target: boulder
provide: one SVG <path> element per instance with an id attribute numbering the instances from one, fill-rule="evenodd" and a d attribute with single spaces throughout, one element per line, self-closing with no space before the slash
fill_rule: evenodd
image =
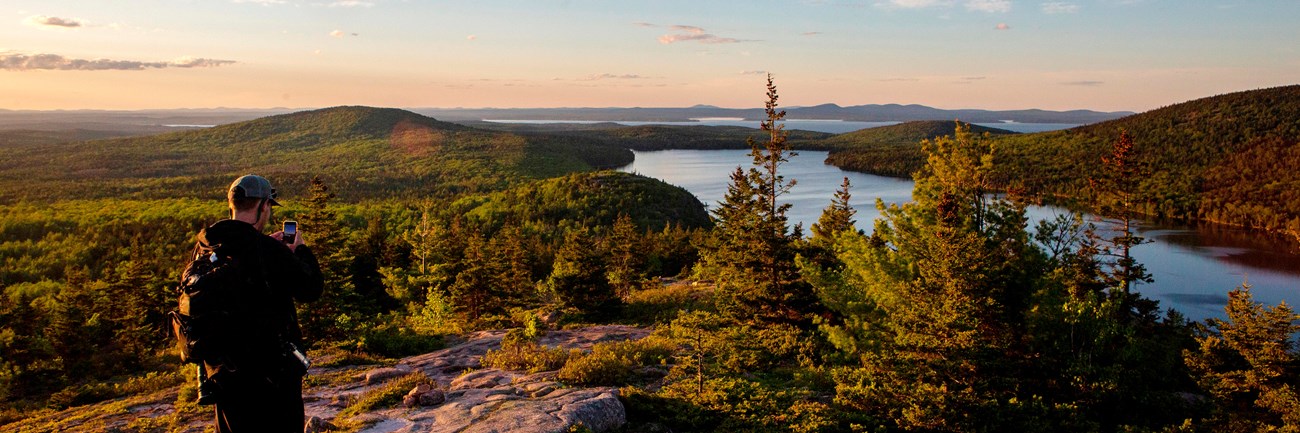
<path id="1" fill-rule="evenodd" d="M 445 395 L 442 391 L 434 388 L 430 385 L 426 384 L 420 384 L 411 390 L 403 399 L 403 406 L 408 408 L 434 406 L 441 404 L 446 400 Z"/>
<path id="2" fill-rule="evenodd" d="M 414 371 L 410 365 L 400 364 L 393 367 L 377 368 L 366 372 L 364 376 L 364 384 L 371 385 L 385 381 L 391 378 L 404 376 L 412 373 Z"/>

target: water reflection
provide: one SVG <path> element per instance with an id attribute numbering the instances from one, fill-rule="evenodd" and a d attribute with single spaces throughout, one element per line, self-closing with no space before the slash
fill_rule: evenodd
<path id="1" fill-rule="evenodd" d="M 1227 301 L 1226 293 L 1248 281 L 1256 300 L 1270 304 L 1295 300 L 1300 286 L 1300 256 L 1283 243 L 1237 229 L 1213 226 L 1188 227 L 1144 222 L 1139 225 L 1139 233 L 1153 242 L 1136 247 L 1132 252 L 1154 277 L 1154 283 L 1138 285 L 1135 289 L 1166 308 L 1174 307 L 1192 320 L 1224 316 L 1223 307 Z M 802 223 L 806 231 L 818 218 L 845 176 L 849 177 L 858 227 L 869 232 L 880 214 L 875 207 L 877 197 L 887 203 L 903 203 L 911 200 L 912 181 L 848 172 L 823 164 L 827 152 L 802 151 L 781 169 L 787 179 L 795 179 L 799 182 L 783 200 L 794 205 L 788 215 L 791 224 Z M 622 170 L 658 178 L 687 189 L 712 208 L 722 198 L 731 174 L 738 166 L 749 167 L 750 160 L 745 150 L 668 150 L 651 152 L 636 152 L 636 161 Z M 1070 212 L 1064 209 L 1045 206 L 1027 209 L 1031 224 Z"/>

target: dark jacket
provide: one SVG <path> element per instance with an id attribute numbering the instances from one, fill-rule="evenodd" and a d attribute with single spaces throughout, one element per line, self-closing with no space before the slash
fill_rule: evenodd
<path id="1" fill-rule="evenodd" d="M 323 292 L 323 279 L 318 262 L 310 249 L 305 244 L 291 251 L 288 246 L 256 230 L 251 224 L 236 220 L 223 220 L 203 230 L 197 237 L 202 246 L 216 249 L 219 255 L 233 257 L 241 275 L 249 282 L 240 291 L 236 301 L 228 334 L 232 338 L 228 353 L 230 365 L 225 368 L 261 376 L 272 375 L 284 367 L 284 343 L 289 342 L 302 348 L 302 335 L 296 316 L 295 301 L 308 302 L 317 300 Z"/>

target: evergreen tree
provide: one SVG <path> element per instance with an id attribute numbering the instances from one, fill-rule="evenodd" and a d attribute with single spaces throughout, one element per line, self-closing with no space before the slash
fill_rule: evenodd
<path id="1" fill-rule="evenodd" d="M 450 289 L 455 304 L 463 308 L 462 312 L 470 323 L 485 315 L 497 311 L 496 304 L 499 299 L 491 293 L 491 281 L 493 273 L 488 260 L 487 243 L 482 234 L 475 231 L 468 236 L 459 270 Z"/>
<path id="2" fill-rule="evenodd" d="M 1099 236 L 1096 231 L 1088 231 L 1094 242 L 1100 246 L 1100 253 L 1109 259 L 1104 262 L 1109 269 L 1106 275 L 1107 283 L 1116 290 L 1111 294 L 1121 300 L 1120 314 L 1127 314 L 1133 306 L 1132 286 L 1136 283 L 1150 283 L 1152 278 L 1143 265 L 1133 258 L 1131 249 L 1149 241 L 1136 234 L 1135 207 L 1135 196 L 1140 180 L 1144 177 L 1145 169 L 1136 158 L 1132 137 L 1122 129 L 1119 137 L 1112 145 L 1109 153 L 1101 158 L 1103 171 L 1100 177 L 1091 181 L 1099 197 L 1099 212 L 1113 218 L 1110 229 L 1116 233 L 1110 237 Z"/>
<path id="3" fill-rule="evenodd" d="M 622 212 L 610 230 L 609 235 L 605 237 L 605 250 L 608 251 L 609 261 L 607 268 L 607 276 L 609 283 L 620 297 L 626 297 L 643 278 L 644 254 L 642 237 L 628 214 Z"/>
<path id="4" fill-rule="evenodd" d="M 808 243 L 810 248 L 807 252 L 810 258 L 823 267 L 838 267 L 839 265 L 833 254 L 833 246 L 838 235 L 854 228 L 856 223 L 853 218 L 857 211 L 850 205 L 850 183 L 848 177 L 844 177 L 842 185 L 836 192 L 829 206 L 824 209 L 817 222 L 812 224 L 811 228 L 812 236 Z"/>
<path id="5" fill-rule="evenodd" d="M 1211 396 L 1216 407 L 1213 416 L 1205 422 L 1210 431 L 1251 432 L 1300 432 L 1300 356 L 1295 345 L 1295 334 L 1300 331 L 1300 317 L 1285 303 L 1267 309 L 1252 299 L 1249 285 L 1245 284 L 1229 293 L 1229 303 L 1225 308 L 1228 320 L 1208 319 L 1209 328 L 1198 338 L 1199 349 L 1185 351 L 1184 358 L 1201 388 Z"/>
<path id="6" fill-rule="evenodd" d="M 573 308 L 590 317 L 610 317 L 616 314 L 619 304 L 619 300 L 604 273 L 605 259 L 600 253 L 598 248 L 594 248 L 596 242 L 585 228 L 571 230 L 565 233 L 564 243 L 556 255 L 552 271 L 545 284 L 547 290 L 556 295 L 562 306 Z"/>
<path id="7" fill-rule="evenodd" d="M 767 83 L 766 118 L 760 128 L 768 134 L 768 139 L 761 144 L 749 138 L 753 166 L 746 171 L 738 167 L 731 175 L 731 182 L 723 199 L 713 211 L 714 223 L 713 239 L 703 246 L 703 270 L 715 278 L 724 301 L 723 309 L 734 318 L 745 320 L 756 319 L 764 321 L 806 321 L 808 313 L 814 310 L 815 299 L 809 287 L 801 281 L 794 265 L 795 249 L 794 243 L 800 235 L 788 229 L 786 213 L 791 204 L 777 202 L 795 184 L 794 180 L 787 181 L 778 169 L 794 155 L 786 141 L 787 134 L 781 121 L 786 113 L 778 110 L 778 96 L 770 74 Z"/>
<path id="8" fill-rule="evenodd" d="M 885 416 L 904 430 L 943 431 L 997 431 L 1015 424 L 999 424 L 1006 413 L 1028 409 L 1007 402 L 1017 400 L 1018 372 L 1030 358 L 1025 354 L 1023 336 L 1028 299 L 1044 269 L 1042 256 L 1029 241 L 1023 207 L 987 197 L 992 161 L 991 146 L 959 125 L 955 135 L 922 143 L 929 155 L 927 167 L 918 173 L 913 203 L 885 208 L 871 238 L 849 232 L 838 239 L 839 258 L 845 264 L 842 272 L 831 272 L 803 261 L 809 279 L 816 282 L 824 303 L 841 318 L 822 325 L 831 341 L 855 361 L 855 366 L 838 372 L 838 400 L 852 407 Z"/>
<path id="9" fill-rule="evenodd" d="M 330 203 L 336 196 L 319 176 L 314 176 L 310 183 L 306 205 L 307 211 L 300 217 L 303 234 L 321 266 L 325 289 L 321 298 L 316 302 L 298 305 L 298 315 L 307 341 L 344 338 L 351 333 L 349 329 L 340 329 L 340 325 L 354 322 L 357 311 L 370 310 L 362 306 L 364 301 L 356 292 L 347 268 L 352 259 L 344 248 L 348 237 L 339 223 Z"/>
<path id="10" fill-rule="evenodd" d="M 162 311 L 159 305 L 152 303 L 149 294 L 157 289 L 151 283 L 152 278 L 144 262 L 139 260 L 129 260 L 119 265 L 119 276 L 107 289 L 112 296 L 109 301 L 117 305 L 107 310 L 113 313 L 111 319 L 114 324 L 113 346 L 122 351 L 123 359 L 126 368 L 139 368 L 159 344 L 160 334 L 154 324 L 161 322 L 162 316 L 157 312 Z"/>
<path id="11" fill-rule="evenodd" d="M 387 253 L 390 249 L 388 245 L 388 234 L 382 218 L 378 214 L 367 218 L 367 226 L 352 248 L 353 254 L 347 270 L 352 285 L 361 299 L 369 300 L 366 305 L 387 310 L 396 307 L 396 301 L 385 292 L 381 274 L 378 270 L 383 266 L 392 264 L 385 262 Z"/>
<path id="12" fill-rule="evenodd" d="M 489 242 L 491 275 L 495 293 L 499 295 L 501 304 L 505 307 L 519 307 L 531 305 L 537 301 L 536 288 L 532 275 L 532 257 L 529 241 L 518 227 L 509 225 L 500 230 Z"/>
<path id="13" fill-rule="evenodd" d="M 853 218 L 857 211 L 851 205 L 850 182 L 848 177 L 844 177 L 842 185 L 835 193 L 829 206 L 825 208 L 818 221 L 811 226 L 814 241 L 827 245 L 833 244 L 836 235 L 843 232 L 854 228 L 856 222 Z"/>

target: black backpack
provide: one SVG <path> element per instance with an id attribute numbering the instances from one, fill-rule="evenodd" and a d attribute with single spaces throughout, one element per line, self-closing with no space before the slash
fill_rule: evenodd
<path id="1" fill-rule="evenodd" d="M 205 246 L 200 243 L 195 246 L 193 259 L 183 271 L 177 288 L 178 308 L 169 314 L 182 363 L 220 365 L 228 361 L 225 356 L 232 345 L 230 331 L 238 318 L 236 312 L 241 294 L 250 283 L 234 257 L 223 253 L 221 245 Z"/>

